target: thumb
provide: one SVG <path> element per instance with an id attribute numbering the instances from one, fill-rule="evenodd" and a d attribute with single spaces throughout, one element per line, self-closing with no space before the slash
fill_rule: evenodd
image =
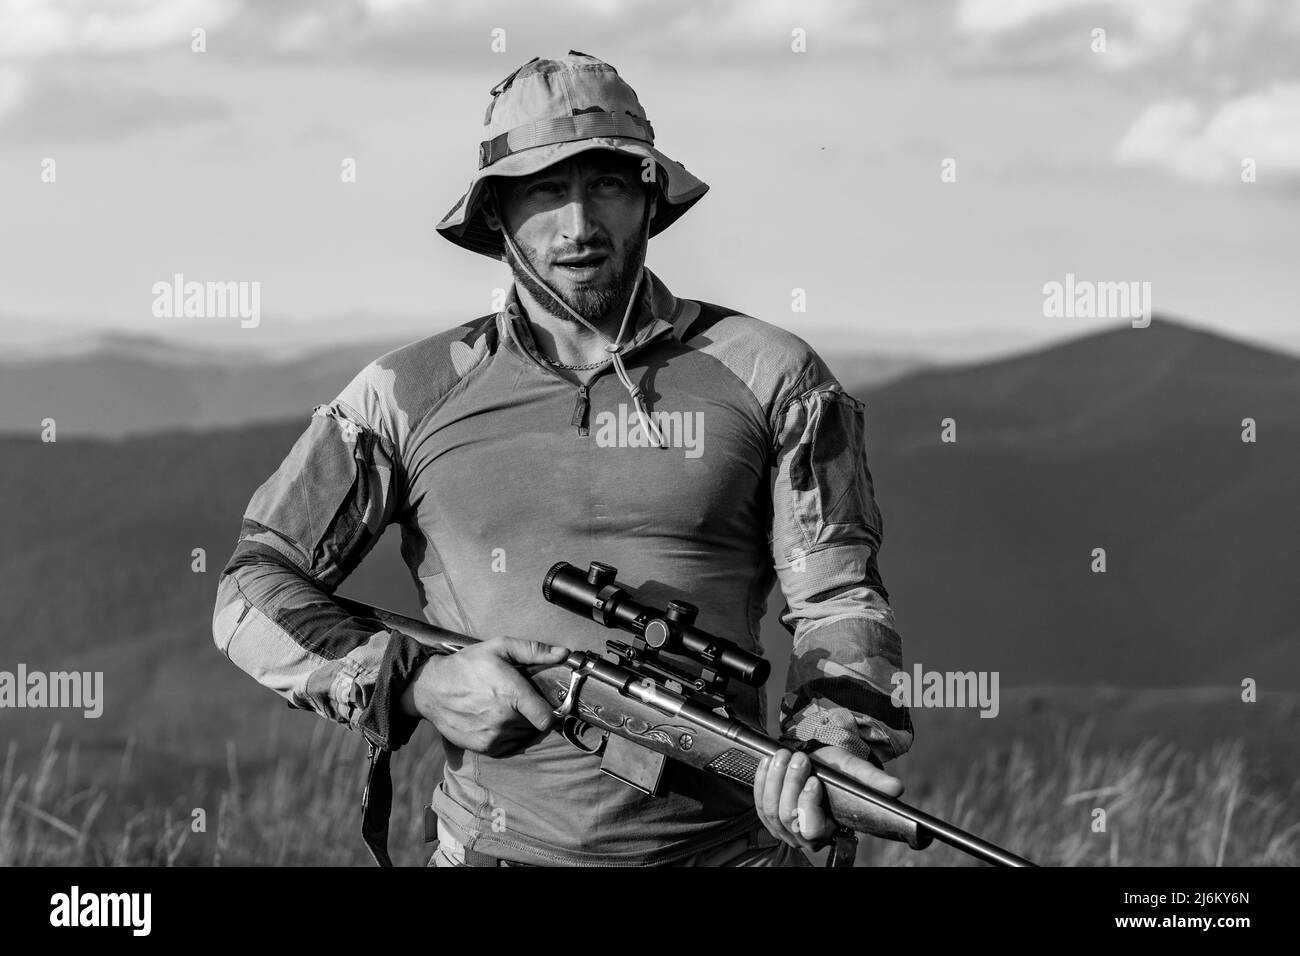
<path id="1" fill-rule="evenodd" d="M 560 664 L 567 658 L 570 652 L 568 648 L 532 640 L 525 640 L 507 637 L 502 639 L 498 651 L 501 658 L 512 663 L 525 665 L 540 664 Z"/>

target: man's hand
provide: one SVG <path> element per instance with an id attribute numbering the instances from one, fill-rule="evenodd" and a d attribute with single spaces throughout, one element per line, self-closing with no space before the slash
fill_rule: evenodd
<path id="1" fill-rule="evenodd" d="M 403 712 L 430 720 L 445 740 L 456 747 L 497 757 L 519 750 L 556 720 L 550 705 L 516 667 L 520 665 L 558 665 L 568 657 L 569 649 L 537 642 L 505 637 L 470 645 L 454 654 L 429 658 L 417 670 L 400 699 Z"/>
<path id="2" fill-rule="evenodd" d="M 874 789 L 892 797 L 900 796 L 904 788 L 901 781 L 843 748 L 827 746 L 816 751 L 811 756 L 783 749 L 760 762 L 756 772 L 753 793 L 758 816 L 768 830 L 779 839 L 792 846 L 811 852 L 818 850 L 834 832 L 835 824 L 830 814 L 824 787 L 820 780 L 811 776 L 812 760 L 852 776 Z"/>

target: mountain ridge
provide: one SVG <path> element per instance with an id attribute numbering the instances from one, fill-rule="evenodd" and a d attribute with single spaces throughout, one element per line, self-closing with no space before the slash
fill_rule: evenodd
<path id="1" fill-rule="evenodd" d="M 1162 343 L 1160 325 L 1136 358 L 1127 331 L 1076 348 L 1066 343 L 1047 353 L 979 366 L 925 371 L 862 392 L 868 415 L 867 454 L 885 524 L 880 566 L 903 642 L 905 668 L 998 671 L 1005 694 L 1043 685 L 1232 690 L 1251 677 L 1266 691 L 1300 691 L 1300 593 L 1291 580 L 1300 560 L 1300 519 L 1288 493 L 1300 463 L 1300 388 L 1292 364 L 1195 333 Z M 125 438 L 64 438 L 47 445 L 34 434 L 0 437 L 0 497 L 12 503 L 0 549 L 0 668 L 19 660 L 37 669 L 104 668 L 109 700 L 164 719 L 167 738 L 179 740 L 215 722 L 234 720 L 251 733 L 275 700 L 221 658 L 208 633 L 217 575 L 235 544 L 243 507 L 307 425 L 303 417 L 201 430 L 179 429 Z M 420 614 L 414 585 L 400 554 L 400 534 L 391 527 L 339 593 L 413 615 Z M 1078 402 L 1106 405 L 1115 368 L 1146 369 L 1152 357 L 1173 357 L 1128 417 L 1086 416 L 1077 429 L 1052 431 L 1050 415 L 1070 421 Z M 761 637 L 773 661 L 770 701 L 779 697 L 791 639 L 776 619 L 784 603 L 778 590 L 770 597 Z M 1034 441 L 991 441 L 987 436 L 1030 414 L 1042 425 Z M 1259 421 L 1259 442 L 1242 443 L 1237 405 L 1245 403 Z M 116 708 L 96 734 L 146 727 Z M 941 442 L 941 419 L 956 417 L 958 442 Z M 1106 573 L 1092 572 L 1096 547 L 1106 549 Z M 204 548 L 206 569 L 192 572 L 193 549 Z M 1234 406 L 1215 417 L 1207 409 L 1221 399 Z"/>

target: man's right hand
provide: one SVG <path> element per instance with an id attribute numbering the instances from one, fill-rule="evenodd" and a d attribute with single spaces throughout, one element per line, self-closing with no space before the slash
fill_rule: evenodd
<path id="1" fill-rule="evenodd" d="M 403 712 L 429 720 L 447 742 L 464 749 L 497 757 L 522 748 L 556 720 L 552 708 L 517 668 L 530 665 L 558 665 L 568 657 L 569 649 L 533 641 L 504 637 L 473 644 L 453 654 L 428 658 L 416 671 L 401 698 Z"/>

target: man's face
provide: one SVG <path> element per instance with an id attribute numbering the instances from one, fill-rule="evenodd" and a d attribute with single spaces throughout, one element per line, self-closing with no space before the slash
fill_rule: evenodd
<path id="1" fill-rule="evenodd" d="M 637 158 L 601 150 L 585 152 L 527 177 L 496 179 L 495 186 L 504 226 L 537 275 L 579 315 L 593 324 L 622 306 L 635 283 L 644 248 L 641 232 L 642 215 L 650 194 L 641 178 L 641 164 Z M 549 308 L 552 298 L 523 272 L 507 246 L 507 256 L 517 282 L 526 287 L 538 302 Z M 572 318 L 555 306 L 558 318 Z"/>

